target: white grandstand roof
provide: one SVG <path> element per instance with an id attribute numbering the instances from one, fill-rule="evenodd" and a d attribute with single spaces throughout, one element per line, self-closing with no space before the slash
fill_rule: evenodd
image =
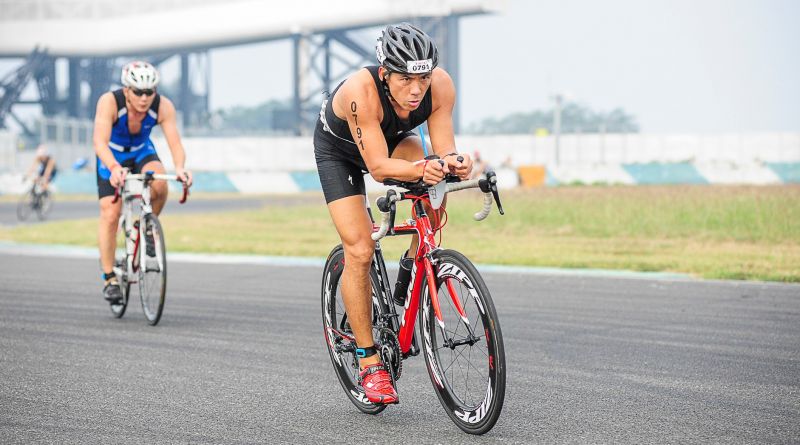
<path id="1" fill-rule="evenodd" d="M 306 34 L 342 28 L 353 28 L 390 23 L 414 17 L 432 17 L 453 14 L 470 14 L 501 11 L 506 6 L 503 0 L 337 0 L 264 1 L 260 0 L 152 0 L 130 1 L 108 0 L 0 0 L 0 55 L 27 55 L 37 46 L 56 56 L 109 56 L 166 52 L 178 49 L 226 45 L 287 37 L 296 34 Z"/>

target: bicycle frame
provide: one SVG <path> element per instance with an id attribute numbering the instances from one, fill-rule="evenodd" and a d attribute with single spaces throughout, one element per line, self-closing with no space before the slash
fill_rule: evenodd
<path id="1" fill-rule="evenodd" d="M 138 228 L 139 232 L 135 241 L 131 239 L 130 234 L 134 229 L 133 212 L 133 202 L 140 202 L 139 222 L 143 220 L 147 215 L 152 213 L 150 184 L 155 180 L 177 180 L 176 175 L 155 174 L 152 170 L 142 174 L 128 174 L 125 179 L 125 186 L 116 190 L 112 203 L 116 203 L 121 197 L 123 200 L 119 229 L 123 229 L 125 234 L 125 245 L 127 256 L 127 261 L 125 273 L 129 283 L 136 283 L 135 277 L 140 265 L 136 259 L 139 253 L 141 241 L 144 236 L 145 226 L 140 223 Z M 184 185 L 182 199 L 178 201 L 182 204 L 187 200 L 188 188 Z M 160 267 L 162 267 L 163 258 L 157 258 Z M 121 227 L 124 222 L 125 227 Z"/>
<path id="2" fill-rule="evenodd" d="M 427 195 L 415 196 L 407 195 L 407 197 L 414 200 L 413 204 L 416 217 L 409 223 L 393 226 L 387 236 L 417 234 L 419 240 L 412 268 L 408 291 L 399 329 L 395 329 L 398 335 L 401 352 L 404 356 L 417 355 L 411 350 L 415 330 L 416 318 L 422 296 L 422 288 L 423 280 L 427 280 L 428 288 L 437 323 L 443 331 L 445 327 L 441 313 L 434 270 L 435 266 L 435 261 L 432 254 L 439 249 L 434 238 L 435 233 L 425 210 L 424 204 L 431 205 Z M 383 283 L 389 283 L 380 247 L 380 242 L 376 240 L 376 259 L 376 263 Z M 451 285 L 448 281 L 448 292 L 462 319 L 469 325 L 465 312 Z M 385 285 L 383 291 L 385 297 L 389 295 L 389 289 Z M 373 232 L 380 230 L 373 221 Z M 387 304 L 388 308 L 394 309 L 393 304 Z"/>

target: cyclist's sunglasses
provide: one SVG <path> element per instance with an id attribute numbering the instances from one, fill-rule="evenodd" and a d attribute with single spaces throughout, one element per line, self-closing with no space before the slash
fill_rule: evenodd
<path id="1" fill-rule="evenodd" d="M 140 96 L 144 95 L 149 96 L 155 94 L 155 89 L 141 89 L 131 88 L 131 92 L 136 96 Z"/>

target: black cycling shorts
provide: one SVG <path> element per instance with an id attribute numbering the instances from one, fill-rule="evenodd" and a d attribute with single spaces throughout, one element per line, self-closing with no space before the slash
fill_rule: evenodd
<path id="1" fill-rule="evenodd" d="M 355 145 L 348 141 L 341 140 L 323 130 L 320 122 L 318 120 L 314 135 L 314 153 L 321 186 L 327 203 L 346 197 L 358 195 L 367 195 L 363 176 L 368 173 L 363 160 Z M 399 143 L 404 139 L 415 134 L 411 131 L 407 131 L 387 141 L 388 151 L 390 156 Z"/>
<path id="2" fill-rule="evenodd" d="M 127 160 L 120 162 L 120 165 L 129 169 L 131 173 L 138 174 L 136 173 L 141 173 L 142 168 L 148 163 L 154 161 L 161 161 L 157 154 L 149 154 L 141 159 L 137 162 L 135 156 Z M 115 193 L 115 188 L 111 185 L 109 180 L 101 178 L 99 171 L 100 162 L 99 157 L 96 162 L 96 168 L 98 191 L 99 198 L 102 198 L 106 196 L 113 196 Z"/>

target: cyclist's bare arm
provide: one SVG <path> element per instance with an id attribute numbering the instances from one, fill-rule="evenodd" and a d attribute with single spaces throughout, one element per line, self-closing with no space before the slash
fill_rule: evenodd
<path id="1" fill-rule="evenodd" d="M 158 123 L 161 127 L 164 134 L 171 153 L 177 176 L 186 178 L 187 185 L 191 185 L 191 173 L 185 170 L 185 151 L 178 131 L 177 122 L 177 116 L 174 105 L 168 98 L 161 96 L 158 114 L 159 118 Z"/>
<path id="2" fill-rule="evenodd" d="M 48 160 L 47 164 L 44 171 L 42 175 L 42 179 L 44 180 L 45 184 L 49 183 L 50 178 L 55 167 L 55 161 L 51 155 Z"/>
<path id="3" fill-rule="evenodd" d="M 352 135 L 370 173 L 376 181 L 381 182 L 388 178 L 410 181 L 419 179 L 423 173 L 423 163 L 413 163 L 405 160 L 389 158 L 388 147 L 380 125 L 382 114 L 381 102 L 370 73 L 366 70 L 361 70 L 342 85 L 334 98 L 333 110 L 336 115 L 347 120 Z"/>
<path id="4" fill-rule="evenodd" d="M 472 167 L 471 157 L 462 155 L 463 162 L 459 162 L 457 156 L 446 156 L 457 151 L 455 143 L 452 116 L 456 95 L 454 84 L 448 73 L 440 68 L 435 68 L 432 74 L 431 88 L 432 100 L 432 112 L 427 122 L 431 140 L 432 149 L 434 153 L 447 162 L 450 172 L 454 171 L 460 178 L 465 179 L 469 177 Z"/>
<path id="5" fill-rule="evenodd" d="M 117 186 L 121 183 L 122 177 L 122 169 L 114 166 L 119 165 L 109 147 L 112 127 L 117 116 L 117 108 L 113 93 L 107 92 L 100 97 L 97 104 L 93 136 L 93 143 L 95 152 L 103 164 L 112 171 L 112 175 L 110 179 L 112 186 Z"/>

